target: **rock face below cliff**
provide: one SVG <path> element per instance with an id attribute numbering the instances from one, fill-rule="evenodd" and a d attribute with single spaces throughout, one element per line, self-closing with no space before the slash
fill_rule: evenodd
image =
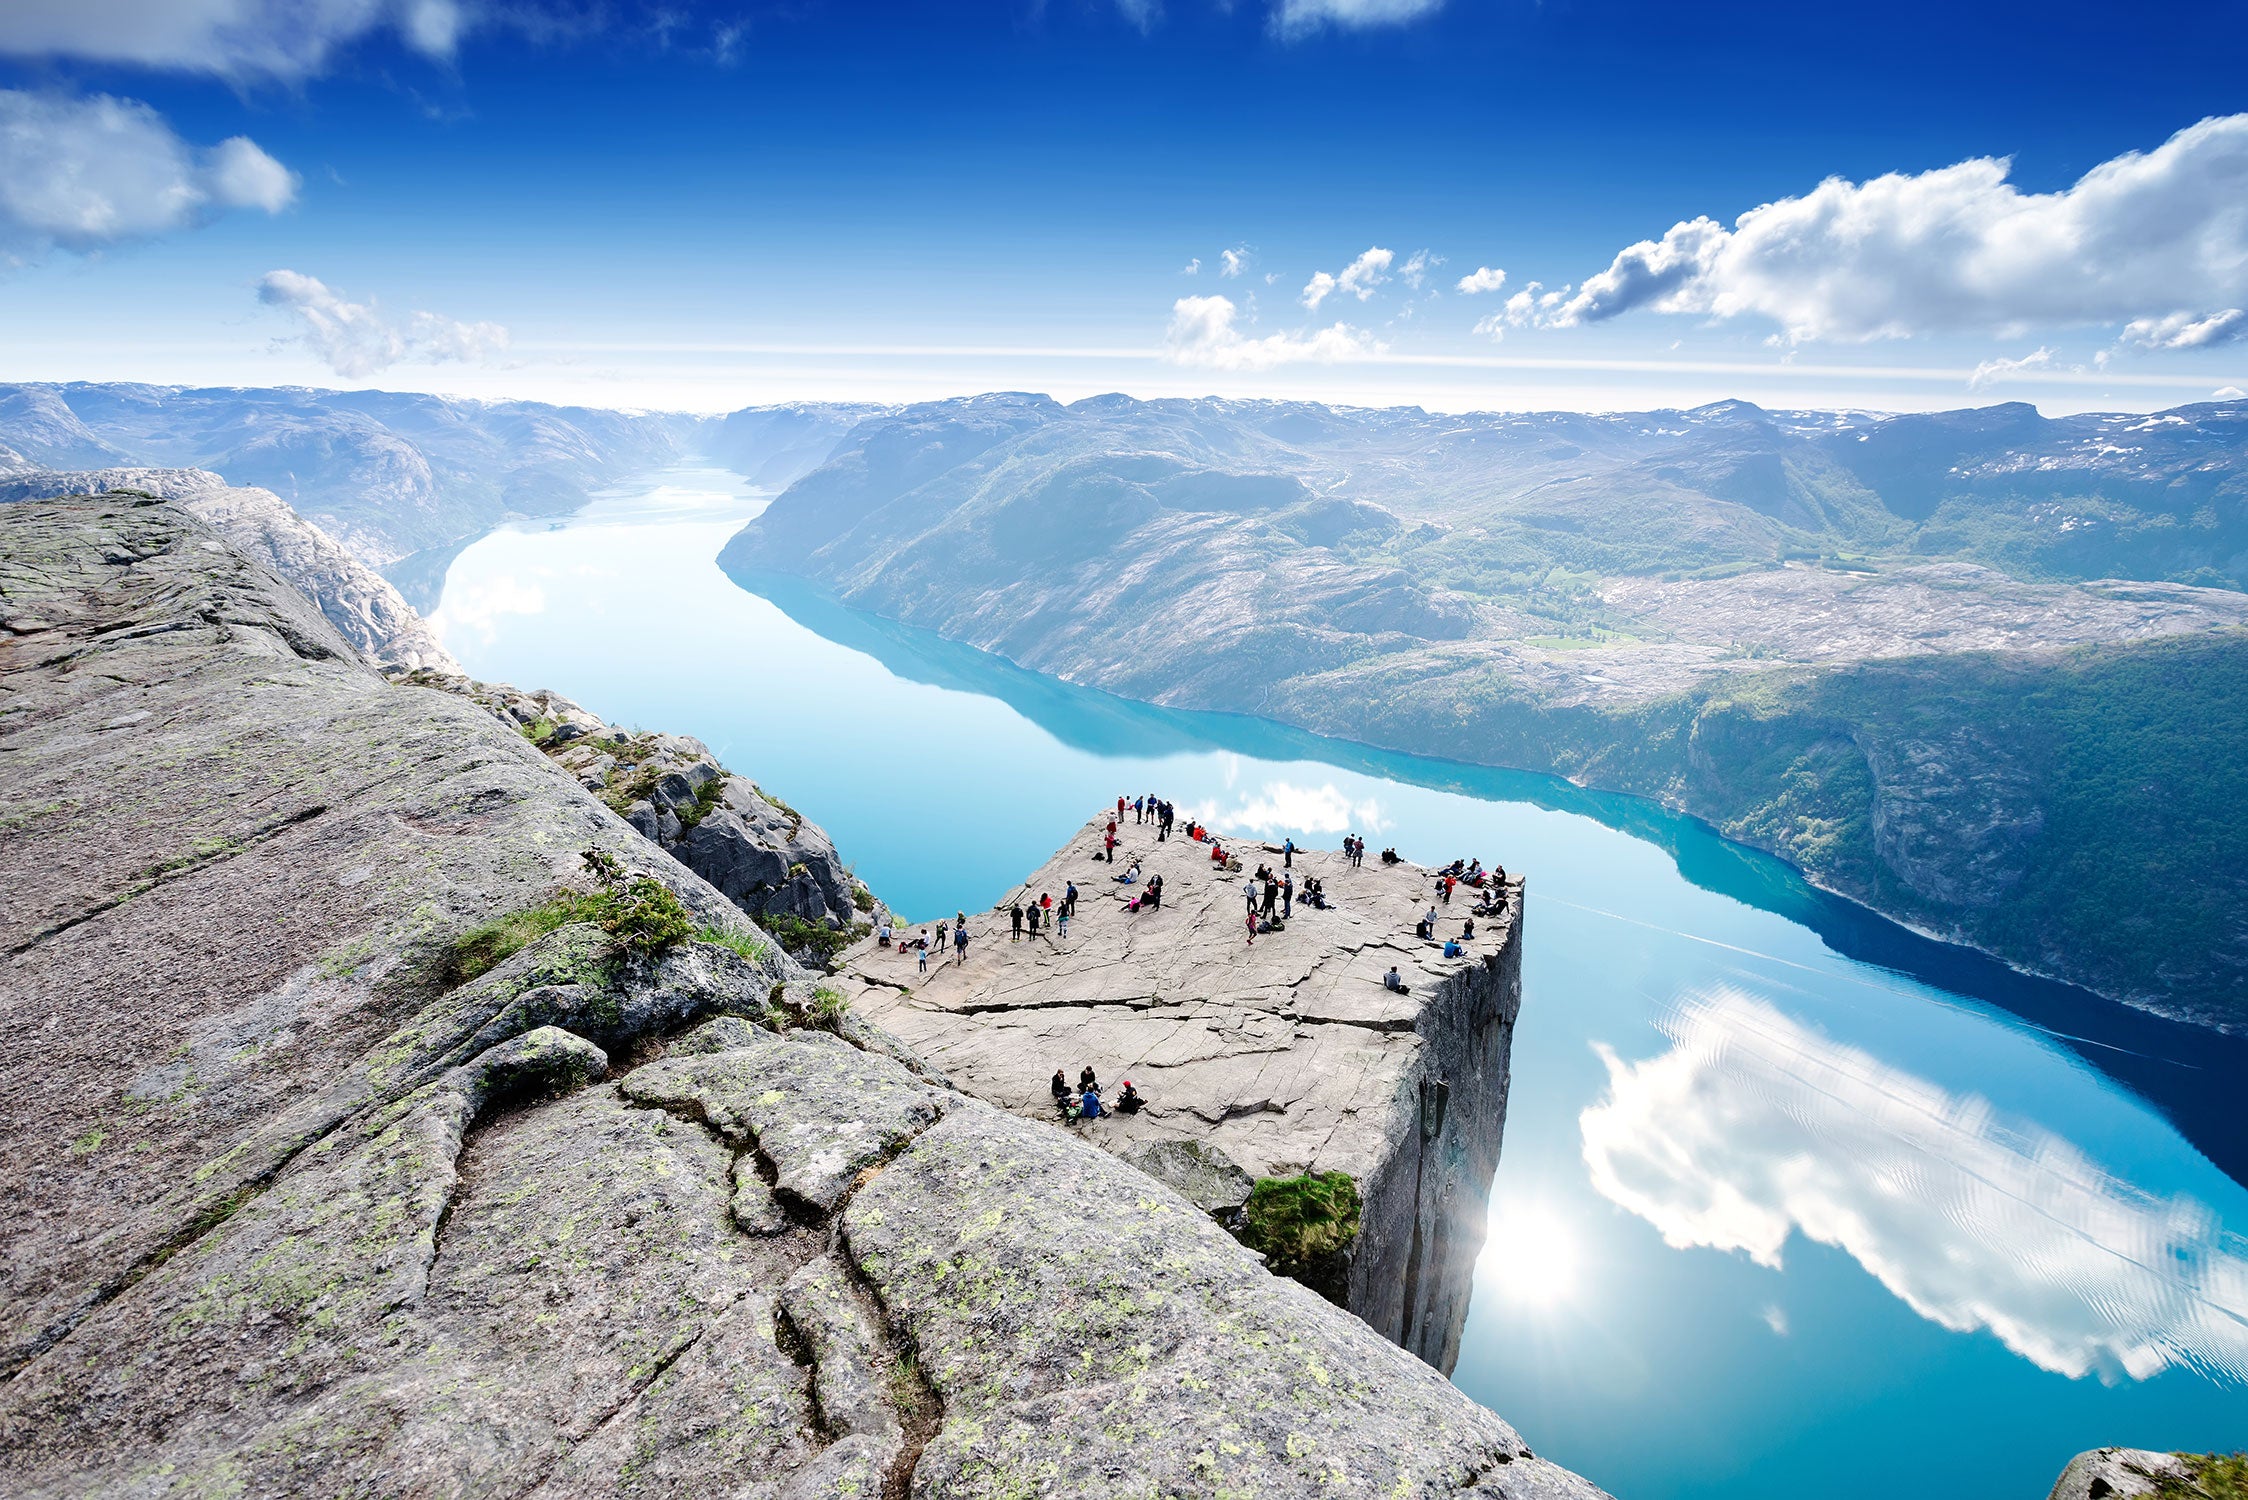
<path id="1" fill-rule="evenodd" d="M 0 475 L 0 501 L 129 490 L 174 501 L 221 532 L 237 548 L 269 568 L 315 602 L 340 635 L 365 657 L 383 667 L 458 672 L 458 666 L 395 587 L 333 538 L 307 521 L 271 490 L 230 486 L 218 475 L 200 469 L 116 468 L 73 472 L 38 471 Z"/>
<path id="2" fill-rule="evenodd" d="M 1015 1119 L 949 1089 L 858 1017 L 835 1018 L 845 1036 L 775 1028 L 825 1000 L 708 885 L 657 850 L 516 734 L 464 699 L 384 683 L 307 603 L 175 507 L 113 500 L 0 508 L 0 1018 L 15 1039 L 5 1102 L 0 1491 L 25 1496 L 264 1494 L 778 1496 L 1389 1493 L 1597 1499 L 1583 1480 L 1533 1457 L 1507 1426 L 1361 1324 L 1258 1266 L 1186 1199 L 1053 1126 Z M 634 921 L 571 885 L 586 848 L 668 890 Z"/>
<path id="3" fill-rule="evenodd" d="M 584 707 L 547 689 L 528 691 L 432 672 L 415 672 L 403 680 L 467 697 L 516 730 L 647 837 L 702 877 L 781 940 L 802 961 L 819 965 L 870 930 L 883 911 L 871 891 L 853 875 L 824 830 L 748 779 L 725 769 L 701 741 L 685 736 L 634 732 L 611 726 Z"/>
<path id="4" fill-rule="evenodd" d="M 1124 821 L 1118 865 L 1095 859 L 1105 818 L 1098 818 L 994 912 L 970 914 L 966 961 L 935 953 L 925 974 L 914 955 L 863 943 L 848 956 L 842 977 L 857 981 L 853 1007 L 899 1037 L 970 1093 L 1020 1115 L 1054 1119 L 1049 1077 L 1093 1066 L 1111 1093 L 1129 1078 L 1150 1103 L 1142 1113 L 1082 1124 L 1082 1133 L 1220 1213 L 1240 1208 L 1252 1179 L 1341 1171 L 1355 1180 L 1362 1204 L 1359 1230 L 1336 1292 L 1377 1330 L 1446 1371 L 1455 1362 L 1504 1123 L 1512 1029 L 1520 1003 L 1521 882 L 1506 887 L 1503 913 L 1481 920 L 1461 957 L 1413 935 L 1434 889 L 1428 872 L 1410 864 L 1350 866 L 1339 853 L 1297 851 L 1291 875 L 1324 881 L 1329 908 L 1298 906 L 1283 930 L 1247 941 L 1242 873 L 1212 863 L 1210 845 Z M 1081 896 L 1066 939 L 1049 929 L 1013 940 L 1011 906 L 1050 893 L 1058 902 L 1073 881 Z M 1442 935 L 1459 934 L 1472 892 L 1463 885 L 1458 901 L 1440 908 Z M 1166 881 L 1161 909 L 1126 909 L 1156 874 Z M 1253 845 L 1231 853 L 1280 870 L 1282 857 Z M 1143 880 L 1126 886 L 1112 878 L 1137 859 Z M 1387 990 L 1382 977 L 1395 964 L 1408 992 Z"/>

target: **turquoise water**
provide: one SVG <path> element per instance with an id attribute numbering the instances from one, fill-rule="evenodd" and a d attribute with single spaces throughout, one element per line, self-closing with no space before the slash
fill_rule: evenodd
<path id="1" fill-rule="evenodd" d="M 1240 718 L 1149 709 L 1024 673 L 977 653 L 841 609 L 785 579 L 728 580 L 712 559 L 761 501 L 724 472 L 678 470 L 555 525 L 501 531 L 453 561 L 434 624 L 476 676 L 563 691 L 612 721 L 691 734 L 825 825 L 862 877 L 909 918 L 990 902 L 1102 803 L 1152 789 L 1219 828 L 1332 845 L 1349 829 L 1429 864 L 1468 854 L 1528 873 L 1524 995 L 1503 1161 L 1456 1382 L 1511 1420 L 1535 1448 L 1628 1499 L 2041 1495 L 2070 1453 L 2102 1444 L 2194 1449 L 2248 1444 L 2248 1196 L 2217 1162 L 2243 1175 L 2248 1052 L 1927 942 L 1806 887 L 1784 867 L 1651 806 L 1517 773 L 1371 751 Z"/>

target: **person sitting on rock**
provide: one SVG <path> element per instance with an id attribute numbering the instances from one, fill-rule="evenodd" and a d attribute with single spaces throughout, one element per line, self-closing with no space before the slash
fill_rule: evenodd
<path id="1" fill-rule="evenodd" d="M 1066 1110 L 1070 1091 L 1063 1070 L 1058 1067 L 1051 1078 L 1050 1089 L 1058 1110 Z"/>
<path id="2" fill-rule="evenodd" d="M 1119 1114 L 1136 1114 L 1141 1110 L 1144 1101 L 1128 1078 L 1123 1083 L 1115 1105 L 1115 1112 Z"/>
<path id="3" fill-rule="evenodd" d="M 1442 952 L 1445 958 L 1454 958 L 1460 956 L 1463 951 L 1461 943 L 1457 939 L 1445 941 Z"/>
<path id="4" fill-rule="evenodd" d="M 1475 923 L 1472 916 L 1464 920 L 1461 936 L 1461 941 L 1465 942 L 1473 939 Z"/>
<path id="5" fill-rule="evenodd" d="M 878 930 L 878 948 L 887 949 L 892 945 L 893 930 L 889 918 L 885 916 Z"/>
<path id="6" fill-rule="evenodd" d="M 1145 895 L 1147 906 L 1160 909 L 1162 903 L 1163 877 L 1158 874 L 1150 877 Z"/>
<path id="7" fill-rule="evenodd" d="M 1079 1091 L 1093 1091 L 1098 1089 L 1098 1082 L 1095 1070 L 1092 1066 L 1088 1065 L 1082 1068 L 1078 1082 Z"/>
<path id="8" fill-rule="evenodd" d="M 1382 979 L 1385 989 L 1399 993 L 1410 993 L 1409 988 L 1400 975 L 1398 968 L 1393 964 Z"/>
<path id="9" fill-rule="evenodd" d="M 1088 1120 L 1102 1118 L 1103 1109 L 1097 1088 L 1088 1088 L 1083 1093 L 1081 1099 L 1081 1118 Z"/>
<path id="10" fill-rule="evenodd" d="M 1433 936 L 1431 919 L 1426 916 L 1416 921 L 1416 937 L 1422 940 L 1428 940 Z"/>
<path id="11" fill-rule="evenodd" d="M 1133 883 L 1137 881 L 1141 871 L 1141 861 L 1136 858 L 1122 873 L 1112 876 L 1113 880 L 1118 883 Z"/>

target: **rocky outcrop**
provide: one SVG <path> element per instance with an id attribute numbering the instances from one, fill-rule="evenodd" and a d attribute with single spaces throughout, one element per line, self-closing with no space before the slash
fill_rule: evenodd
<path id="1" fill-rule="evenodd" d="M 459 668 L 428 627 L 391 584 L 269 490 L 232 487 L 217 475 L 198 469 L 114 468 L 75 472 L 38 471 L 0 475 L 0 502 L 122 490 L 172 500 L 219 530 L 237 549 L 257 560 L 313 600 L 342 637 L 370 661 L 390 669 L 458 672 Z"/>
<path id="2" fill-rule="evenodd" d="M 703 878 L 785 943 L 800 959 L 819 964 L 873 928 L 882 906 L 845 863 L 824 830 L 748 779 L 724 769 L 703 743 L 691 737 L 633 732 L 612 726 L 574 702 L 548 690 L 525 691 L 446 674 L 418 671 L 402 680 L 469 698 L 515 729 L 641 832 Z"/>
<path id="3" fill-rule="evenodd" d="M 521 737 L 463 698 L 385 683 L 305 601 L 176 507 L 114 499 L 0 508 L 0 1014 L 14 1039 L 5 1100 L 0 1491 L 29 1497 L 239 1494 L 901 1496 L 1380 1493 L 1597 1500 L 1584 1481 L 1533 1456 L 1509 1427 L 1357 1321 L 1266 1271 L 1183 1197 L 1052 1125 L 1015 1119 L 950 1089 L 760 939 L 722 895 L 659 851 Z"/>
<path id="4" fill-rule="evenodd" d="M 2128 1448 L 2102 1448 L 2078 1454 L 2066 1467 L 2047 1500 L 2130 1500 L 2134 1497 L 2151 1496 L 2164 1500 L 2219 1500 L 2239 1492 L 2241 1484 L 2248 1479 L 2248 1457 L 2204 1454 L 2170 1453 Z"/>
<path id="5" fill-rule="evenodd" d="M 1027 1118 L 1054 1119 L 1049 1075 L 1093 1066 L 1112 1092 L 1129 1078 L 1150 1103 L 1142 1113 L 1083 1124 L 1084 1134 L 1255 1239 L 1243 1210 L 1255 1181 L 1338 1171 L 1351 1177 L 1361 1204 L 1356 1232 L 1339 1258 L 1310 1278 L 1380 1332 L 1444 1371 L 1456 1360 L 1503 1132 L 1513 1025 L 1521 1003 L 1521 881 L 1509 883 L 1456 958 L 1413 933 L 1434 895 L 1429 872 L 1408 864 L 1351 866 L 1335 852 L 1296 851 L 1288 875 L 1324 881 L 1329 907 L 1298 905 L 1283 929 L 1246 941 L 1241 869 L 1212 863 L 1210 845 L 1125 820 L 1117 866 L 1098 860 L 1102 817 L 991 912 L 970 914 L 966 961 L 938 952 L 924 973 L 916 955 L 863 942 L 844 962 L 853 1009 L 902 1039 L 961 1088 Z M 1066 938 L 1051 925 L 1015 938 L 1012 905 L 1062 895 L 1073 882 L 1081 897 Z M 1461 900 L 1441 907 L 1443 936 L 1460 934 L 1474 893 L 1463 885 Z M 1128 909 L 1154 875 L 1166 881 L 1161 908 Z M 1280 852 L 1250 845 L 1238 862 L 1284 867 Z M 1126 885 L 1112 878 L 1137 860 L 1142 880 Z M 1393 965 L 1407 989 L 1384 987 Z"/>

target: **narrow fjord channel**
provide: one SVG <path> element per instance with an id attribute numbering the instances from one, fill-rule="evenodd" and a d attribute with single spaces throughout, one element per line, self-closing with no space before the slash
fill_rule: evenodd
<path id="1" fill-rule="evenodd" d="M 1158 792 L 1223 831 L 1331 845 L 1348 829 L 1425 864 L 1471 855 L 1528 874 L 1524 1002 L 1492 1218 L 1455 1381 L 1517 1425 L 1534 1448 L 1629 1500 L 2040 1496 L 2071 1453 L 2098 1444 L 2204 1449 L 2248 1443 L 2248 1124 L 2238 1103 L 2248 1049 L 2044 984 L 1896 929 L 1679 817 L 1539 777 L 1339 745 L 1249 719 L 1151 709 L 1041 678 L 939 640 L 843 610 L 785 579 L 729 580 L 712 559 L 763 500 L 723 471 L 679 470 L 601 500 L 564 523 L 502 530 L 452 560 L 433 623 L 473 675 L 564 692 L 613 722 L 690 734 L 825 825 L 871 887 L 911 918 L 989 904 L 1117 793 Z"/>

